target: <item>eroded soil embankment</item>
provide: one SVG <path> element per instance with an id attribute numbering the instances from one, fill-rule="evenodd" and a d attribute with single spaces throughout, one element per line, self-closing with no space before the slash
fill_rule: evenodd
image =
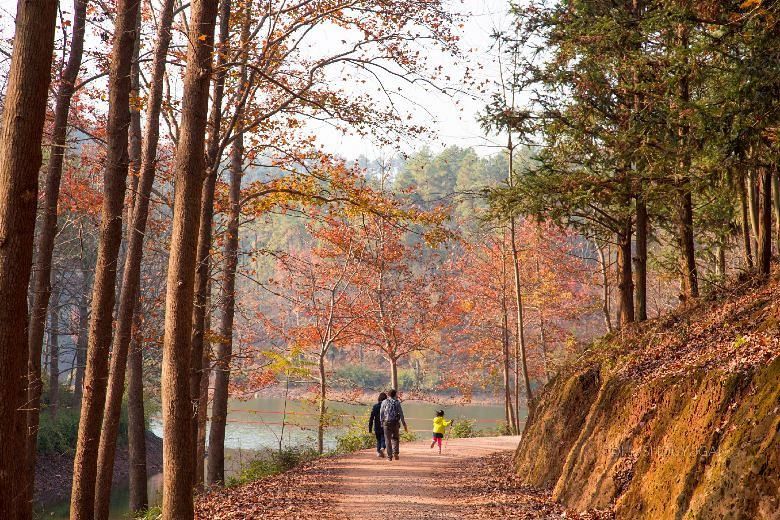
<path id="1" fill-rule="evenodd" d="M 613 507 L 618 518 L 663 520 L 684 518 L 719 519 L 723 518 L 780 519 L 780 334 L 778 330 L 778 284 L 755 290 L 749 289 L 738 295 L 649 325 L 632 335 L 597 346 L 566 373 L 551 383 L 532 411 L 515 458 L 519 478 L 524 484 L 552 490 L 552 498 L 575 510 Z"/>

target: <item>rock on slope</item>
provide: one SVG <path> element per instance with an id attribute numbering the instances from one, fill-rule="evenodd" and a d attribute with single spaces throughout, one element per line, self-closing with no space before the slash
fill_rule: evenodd
<path id="1" fill-rule="evenodd" d="M 575 509 L 614 507 L 617 518 L 644 519 L 780 519 L 780 283 L 757 288 L 744 285 L 718 300 L 650 322 L 619 337 L 608 338 L 598 343 L 552 381 L 533 408 L 515 458 L 519 477 L 525 484 L 552 490 L 554 500 Z"/>

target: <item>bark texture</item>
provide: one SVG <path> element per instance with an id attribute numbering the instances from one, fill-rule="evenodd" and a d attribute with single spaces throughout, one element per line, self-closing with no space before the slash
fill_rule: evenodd
<path id="1" fill-rule="evenodd" d="M 517 432 L 517 419 L 516 410 L 512 395 L 512 382 L 511 373 L 512 357 L 510 351 L 509 309 L 507 292 L 508 280 L 506 261 L 505 241 L 502 241 L 502 293 L 501 297 L 502 317 L 501 328 L 502 326 L 502 345 L 503 379 L 505 398 L 505 412 L 508 430 L 516 435 Z M 514 388 L 517 389 L 517 383 Z"/>
<path id="2" fill-rule="evenodd" d="M 521 289 L 520 272 L 517 243 L 515 237 L 515 221 L 512 217 L 510 220 L 510 242 L 512 255 L 513 271 L 514 293 L 516 309 L 516 342 L 517 350 L 515 354 L 515 361 L 522 377 L 526 399 L 529 404 L 533 397 L 527 365 L 526 347 L 525 340 L 523 306 L 523 302 Z M 516 394 L 515 399 L 517 407 L 516 423 L 515 427 L 519 430 L 519 396 Z M 516 386 L 519 385 L 516 373 Z"/>
<path id="3" fill-rule="evenodd" d="M 398 372 L 397 359 L 393 357 L 389 358 L 391 372 L 390 377 L 391 381 L 390 381 L 392 389 L 400 390 L 398 387 Z"/>
<path id="4" fill-rule="evenodd" d="M 747 185 L 746 190 L 749 215 L 751 245 L 756 264 L 758 261 L 758 245 L 759 221 L 759 205 L 758 180 L 755 171 L 751 170 L 748 174 L 746 180 Z"/>
<path id="5" fill-rule="evenodd" d="M 613 328 L 611 316 L 611 293 L 610 288 L 609 265 L 611 261 L 611 255 L 608 248 L 606 252 L 603 245 L 596 243 L 598 255 L 600 272 L 602 281 L 602 312 L 605 324 L 606 332 L 610 333 L 613 332 Z"/>
<path id="6" fill-rule="evenodd" d="M 107 128 L 107 152 L 104 176 L 104 197 L 102 208 L 89 330 L 84 388 L 77 444 L 75 455 L 70 514 L 72 520 L 94 518 L 94 510 L 99 440 L 106 395 L 109 349 L 111 343 L 117 272 L 118 257 L 122 236 L 122 218 L 128 172 L 128 131 L 130 124 L 130 93 L 132 86 L 131 73 L 139 7 L 139 0 L 119 0 L 117 10 L 109 76 L 109 108 Z"/>
<path id="7" fill-rule="evenodd" d="M 190 391 L 195 413 L 193 417 L 191 436 L 196 441 L 192 448 L 195 462 L 195 488 L 203 487 L 205 473 L 204 459 L 197 454 L 205 451 L 205 435 L 201 446 L 200 423 L 204 415 L 200 409 L 202 402 L 202 386 L 201 381 L 204 376 L 204 353 L 210 274 L 210 254 L 212 239 L 215 188 L 217 175 L 221 160 L 221 141 L 222 105 L 224 96 L 226 55 L 229 49 L 231 4 L 231 0 L 221 0 L 219 11 L 219 34 L 220 48 L 217 54 L 211 112 L 209 118 L 209 139 L 207 145 L 207 175 L 201 192 L 200 221 L 197 252 L 197 268 L 195 280 L 195 305 L 193 313 L 193 325 L 191 359 Z"/>
<path id="8" fill-rule="evenodd" d="M 240 193 L 243 170 L 243 156 L 244 150 L 242 134 L 238 133 L 231 149 L 230 166 L 231 176 L 229 200 L 230 207 L 224 251 L 225 263 L 224 269 L 222 305 L 214 369 L 215 377 L 212 410 L 212 425 L 209 438 L 208 478 L 210 484 L 224 483 L 224 442 L 228 400 L 228 392 L 233 349 L 233 325 L 235 310 L 235 286 L 238 256 L 240 213 Z"/>
<path id="9" fill-rule="evenodd" d="M 159 122 L 163 93 L 162 89 L 166 58 L 171 39 L 171 27 L 173 15 L 173 0 L 167 0 L 163 3 L 152 67 L 152 79 L 147 107 L 147 134 L 145 140 L 138 137 L 131 139 L 129 150 L 131 163 L 139 166 L 136 192 L 128 226 L 128 243 L 123 271 L 114 338 L 112 343 L 110 374 L 99 447 L 95 507 L 95 518 L 104 519 L 108 517 L 117 438 L 128 353 L 138 298 L 143 248 L 148 218 L 150 198 L 156 174 L 157 147 L 159 139 Z M 137 81 L 138 69 L 136 64 L 133 68 L 133 83 Z M 136 137 L 140 134 L 140 113 L 138 124 L 134 124 Z"/>
<path id="10" fill-rule="evenodd" d="M 142 343 L 136 339 L 130 345 L 128 360 L 128 383 L 127 387 L 128 413 L 128 433 L 130 510 L 135 512 L 147 509 L 148 505 L 145 429 L 144 404 L 143 397 L 143 362 Z M 136 319 L 136 332 L 140 320 Z"/>
<path id="11" fill-rule="evenodd" d="M 772 245 L 772 191 L 771 187 L 772 179 L 772 172 L 768 167 L 764 166 L 759 169 L 759 181 L 760 205 L 758 242 L 759 246 L 758 251 L 758 270 L 761 275 L 769 275 L 771 267 Z"/>
<path id="12" fill-rule="evenodd" d="M 127 276 L 129 283 L 122 287 L 135 286 L 135 295 L 127 302 L 124 314 L 120 304 L 118 330 L 124 330 L 128 319 L 137 324 L 141 323 L 136 309 L 140 282 L 140 269 L 142 257 L 142 249 L 149 209 L 150 196 L 156 173 L 157 147 L 159 140 L 159 126 L 163 96 L 164 77 L 168 52 L 172 36 L 171 29 L 173 18 L 173 0 L 164 0 L 160 6 L 158 28 L 152 66 L 151 81 L 148 96 L 146 118 L 147 126 L 141 149 L 141 167 L 128 247 L 128 258 L 123 277 Z M 143 360 L 142 345 L 137 343 L 129 347 L 128 362 L 128 439 L 130 464 L 129 475 L 130 507 L 132 511 L 145 510 L 148 505 L 143 389 Z M 119 334 L 121 342 L 129 340 L 133 332 L 126 337 Z M 125 295 L 123 290 L 122 300 L 131 294 Z"/>
<path id="13" fill-rule="evenodd" d="M 516 367 L 519 366 L 523 381 L 527 401 L 529 404 L 533 397 L 527 365 L 524 327 L 523 304 L 521 285 L 519 258 L 516 237 L 516 230 L 515 219 L 512 215 L 509 220 L 510 230 L 510 243 L 513 268 L 514 293 L 516 309 L 516 341 L 517 351 L 515 357 Z M 514 186 L 514 148 L 511 132 L 508 139 L 509 165 L 507 179 L 510 187 Z M 517 388 L 515 399 L 517 407 L 517 411 L 515 428 L 519 429 L 519 398 Z M 516 386 L 520 385 L 516 378 Z"/>
<path id="14" fill-rule="evenodd" d="M 31 271 L 38 189 L 38 175 L 42 160 L 41 145 L 51 68 L 57 1 L 41 0 L 34 2 L 19 0 L 17 4 L 14 42 L 0 127 L 0 418 L 0 509 L 7 518 L 22 519 L 32 517 L 31 479 L 19 478 L 20 456 L 24 466 L 27 440 L 26 384 L 28 355 L 27 294 Z"/>
<path id="15" fill-rule="evenodd" d="M 187 66 L 184 80 L 180 131 L 173 169 L 174 183 L 174 208 L 167 282 L 162 374 L 163 453 L 164 487 L 162 514 L 164 518 L 184 520 L 193 518 L 193 472 L 191 428 L 193 414 L 189 386 L 195 267 L 200 211 L 200 197 L 203 181 L 205 137 L 212 65 L 211 58 L 218 3 L 214 0 L 194 0 L 191 9 Z"/>
<path id="16" fill-rule="evenodd" d="M 686 187 L 681 189 L 678 195 L 678 239 L 681 252 L 680 266 L 682 279 L 682 292 L 685 297 L 697 298 L 699 294 L 697 269 L 695 257 L 695 249 L 693 225 L 693 209 L 692 196 L 689 183 L 685 182 Z"/>
<path id="17" fill-rule="evenodd" d="M 780 177 L 778 174 L 778 168 L 773 165 L 772 172 L 772 196 L 773 214 L 775 223 L 777 248 L 780 252 Z"/>
<path id="18" fill-rule="evenodd" d="M 60 295 L 59 290 L 55 287 L 52 292 L 52 301 L 50 306 L 49 315 L 49 392 L 48 397 L 49 403 L 48 407 L 51 414 L 56 415 L 59 403 L 59 330 L 60 326 L 59 321 L 59 303 Z"/>
<path id="19" fill-rule="evenodd" d="M 32 490 L 34 486 L 35 467 L 41 391 L 41 370 L 40 361 L 46 315 L 52 290 L 51 283 L 52 259 L 55 239 L 57 232 L 57 209 L 64 158 L 67 146 L 66 140 L 68 118 L 75 84 L 81 64 L 83 55 L 87 0 L 74 0 L 73 29 L 68 59 L 61 76 L 55 103 L 50 155 L 46 174 L 40 230 L 38 234 L 32 280 L 32 302 L 30 310 L 30 325 L 28 333 L 28 427 L 26 485 L 26 490 Z M 24 500 L 33 500 L 30 495 Z"/>
<path id="20" fill-rule="evenodd" d="M 635 313 L 633 297 L 634 287 L 632 275 L 631 247 L 632 227 L 632 219 L 628 216 L 624 222 L 624 228 L 617 236 L 618 243 L 617 260 L 618 278 L 619 320 L 621 327 L 635 321 Z"/>
<path id="21" fill-rule="evenodd" d="M 648 234 L 648 216 L 646 203 L 642 194 L 637 196 L 636 205 L 636 248 L 634 259 L 635 293 L 635 305 L 636 321 L 647 321 L 647 256 Z"/>
<path id="22" fill-rule="evenodd" d="M 89 309 L 89 292 L 91 285 L 91 276 L 86 266 L 82 265 L 82 288 L 79 296 L 78 311 L 79 315 L 78 322 L 78 336 L 76 344 L 76 371 L 74 379 L 74 395 L 80 407 L 81 398 L 83 391 L 83 386 L 86 358 L 86 351 L 88 339 Z"/>
<path id="23" fill-rule="evenodd" d="M 692 195 L 691 188 L 691 161 L 689 147 L 691 145 L 689 136 L 690 130 L 682 115 L 678 133 L 678 147 L 680 154 L 676 184 L 677 192 L 677 236 L 680 252 L 681 289 L 683 298 L 695 298 L 699 297 L 698 276 L 695 255 L 695 250 Z M 680 106 L 685 107 L 691 102 L 689 73 L 685 70 L 680 79 L 678 89 L 678 101 Z M 676 44 L 682 51 L 687 52 L 689 45 L 689 29 L 684 23 L 677 26 Z M 685 57 L 685 67 L 690 66 Z"/>
<path id="24" fill-rule="evenodd" d="M 195 489 L 202 488 L 205 481 L 206 440 L 208 435 L 207 422 L 208 424 L 208 397 L 209 383 L 211 371 L 211 342 L 204 338 L 201 376 L 200 381 L 200 391 L 197 414 L 198 426 L 196 440 L 197 444 L 196 448 Z M 204 330 L 210 330 L 211 317 L 207 314 L 205 318 L 204 325 Z M 211 282 L 207 290 L 207 302 L 210 298 L 211 288 Z"/>
<path id="25" fill-rule="evenodd" d="M 741 216 L 740 222 L 741 226 L 741 231 L 743 242 L 743 250 L 746 270 L 752 270 L 754 267 L 753 250 L 750 229 L 750 217 L 747 192 L 744 179 L 738 180 L 738 193 L 740 202 Z"/>
<path id="26" fill-rule="evenodd" d="M 324 451 L 324 442 L 325 420 L 327 409 L 327 403 L 326 399 L 327 395 L 327 377 L 325 362 L 326 348 L 325 351 L 321 351 L 318 357 L 319 392 L 318 413 L 318 427 L 317 434 L 318 452 L 321 456 Z"/>

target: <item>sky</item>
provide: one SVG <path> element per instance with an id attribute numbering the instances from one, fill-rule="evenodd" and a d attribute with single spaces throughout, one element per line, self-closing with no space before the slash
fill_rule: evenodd
<path id="1" fill-rule="evenodd" d="M 414 113 L 416 120 L 425 124 L 431 130 L 427 136 L 411 138 L 402 144 L 405 153 L 410 153 L 426 146 L 437 152 L 447 146 L 473 147 L 480 155 L 489 155 L 498 151 L 500 145 L 495 138 L 486 137 L 476 118 L 488 102 L 486 97 L 472 91 L 446 94 L 414 85 L 404 91 L 410 102 L 405 109 Z M 453 11 L 461 14 L 462 27 L 457 29 L 463 56 L 459 59 L 439 54 L 430 58 L 435 64 L 442 65 L 451 77 L 455 87 L 459 87 L 456 80 L 468 66 L 478 79 L 494 84 L 498 77 L 498 67 L 494 53 L 491 49 L 490 33 L 509 27 L 510 20 L 508 14 L 509 0 L 449 0 Z M 325 149 L 350 159 L 362 156 L 373 158 L 395 154 L 395 150 L 380 149 L 372 139 L 351 135 L 344 135 L 328 126 L 323 124 L 312 129 Z M 12 36 L 16 0 L 0 0 L 0 29 L 4 38 Z M 488 91 L 496 89 L 489 86 Z"/>
<path id="2" fill-rule="evenodd" d="M 428 145 L 433 151 L 439 151 L 448 146 L 473 147 L 479 155 L 490 155 L 496 153 L 503 145 L 494 137 L 486 136 L 476 120 L 488 102 L 486 96 L 473 92 L 447 95 L 418 87 L 404 92 L 417 107 L 411 107 L 431 130 L 432 138 L 423 138 L 404 144 L 413 151 Z M 502 30 L 509 26 L 508 0 L 451 0 L 453 10 L 463 14 L 463 28 L 458 31 L 464 56 L 464 62 L 451 60 L 440 64 L 458 72 L 469 66 L 479 80 L 486 80 L 495 84 L 499 76 L 496 58 L 491 49 L 491 34 L 496 30 Z M 364 139 L 354 136 L 345 136 L 322 126 L 318 136 L 327 149 L 339 150 L 341 155 L 352 158 L 362 155 L 372 158 L 393 152 L 379 148 L 369 139 Z M 457 72 L 451 75 L 457 79 Z"/>

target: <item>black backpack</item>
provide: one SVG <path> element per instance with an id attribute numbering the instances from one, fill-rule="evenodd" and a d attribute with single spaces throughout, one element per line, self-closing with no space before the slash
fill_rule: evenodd
<path id="1" fill-rule="evenodd" d="M 386 422 L 399 422 L 401 419 L 401 403 L 396 399 L 389 398 L 387 401 Z"/>

